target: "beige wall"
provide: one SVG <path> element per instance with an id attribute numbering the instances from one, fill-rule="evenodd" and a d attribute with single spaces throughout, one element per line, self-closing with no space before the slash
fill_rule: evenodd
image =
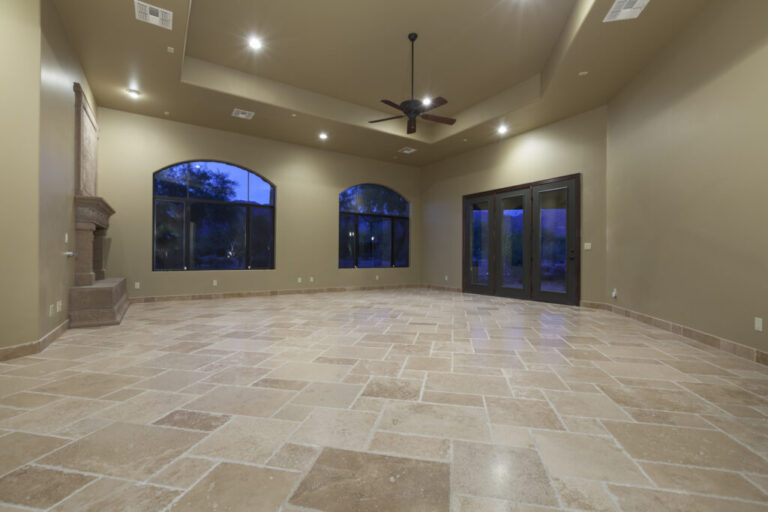
<path id="1" fill-rule="evenodd" d="M 320 288 L 335 286 L 355 286 L 419 284 L 420 239 L 419 228 L 420 205 L 418 183 L 420 169 L 210 129 L 102 108 L 97 112 L 100 126 L 99 161 L 99 193 L 116 209 L 108 233 L 107 275 L 128 277 L 130 296 L 157 296 L 244 291 Z M 241 165 L 262 175 L 276 185 L 276 266 L 275 270 L 152 272 L 152 173 L 174 163 L 193 159 L 217 159 Z M 411 204 L 411 267 L 394 269 L 338 269 L 338 193 L 350 186 L 366 182 L 383 184 L 402 194 Z M 135 280 L 141 283 L 141 289 L 134 289 Z M 315 282 L 310 284 L 308 276 L 314 276 Z M 218 280 L 218 287 L 211 285 L 214 279 Z"/>
<path id="2" fill-rule="evenodd" d="M 3 77 L 0 81 L 0 153 L 3 157 L 2 182 L 0 189 L 0 272 L 0 347 L 29 342 L 38 339 L 38 190 L 38 158 L 40 87 L 40 0 L 10 0 L 3 2 L 0 18 L 0 65 Z"/>
<path id="3" fill-rule="evenodd" d="M 423 279 L 426 284 L 461 288 L 462 229 L 461 220 L 463 195 L 582 172 L 582 241 L 592 242 L 592 251 L 582 252 L 582 300 L 602 300 L 604 292 L 605 240 L 605 108 L 599 108 L 591 111 L 429 166 L 423 169 L 422 181 L 423 223 Z"/>
<path id="4" fill-rule="evenodd" d="M 712 3 L 645 71 L 609 105 L 607 171 L 609 245 L 606 289 L 618 288 L 616 304 L 765 350 L 768 349 L 768 329 L 760 334 L 753 329 L 753 318 L 758 315 L 768 321 L 768 149 L 766 122 L 768 118 L 768 3 L 763 0 L 736 0 Z"/>
<path id="5" fill-rule="evenodd" d="M 80 82 L 93 105 L 93 99 L 78 60 L 67 39 L 57 12 L 52 0 L 41 0 L 42 47 L 40 77 L 39 185 L 39 216 L 40 220 L 39 243 L 39 337 L 44 335 L 68 319 L 68 290 L 74 283 L 74 258 L 66 258 L 64 251 L 74 250 L 74 229 L 75 133 L 75 95 L 73 91 L 73 82 Z M 56 301 L 62 301 L 61 312 L 56 311 Z M 54 315 L 49 314 L 50 305 L 54 305 Z M 65 233 L 69 242 L 65 244 Z"/>

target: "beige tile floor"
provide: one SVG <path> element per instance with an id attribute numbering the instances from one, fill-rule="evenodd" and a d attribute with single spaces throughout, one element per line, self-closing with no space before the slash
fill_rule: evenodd
<path id="1" fill-rule="evenodd" d="M 122 326 L 69 331 L 41 354 L 0 363 L 0 510 L 111 511 L 378 511 L 527 512 L 561 510 L 632 511 L 768 511 L 768 368 L 705 347 L 692 345 L 674 335 L 607 312 L 427 290 L 390 290 L 132 305 Z"/>

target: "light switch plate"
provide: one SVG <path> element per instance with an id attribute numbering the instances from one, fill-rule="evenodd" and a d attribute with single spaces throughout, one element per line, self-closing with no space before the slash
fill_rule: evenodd
<path id="1" fill-rule="evenodd" d="M 215 278 L 212 282 L 213 286 L 216 287 L 218 286 L 218 282 Z"/>
<path id="2" fill-rule="evenodd" d="M 298 277 L 297 280 L 298 283 L 301 283 L 302 282 L 302 278 L 300 277 Z"/>
<path id="3" fill-rule="evenodd" d="M 584 250 L 588 251 L 592 249 L 592 244 L 589 242 L 585 242 L 584 245 Z"/>
<path id="4" fill-rule="evenodd" d="M 136 281 L 134 284 L 135 288 L 136 289 L 140 289 L 140 282 Z"/>
<path id="5" fill-rule="evenodd" d="M 754 320 L 754 327 L 756 331 L 761 332 L 763 331 L 763 321 L 762 317 L 755 317 Z"/>

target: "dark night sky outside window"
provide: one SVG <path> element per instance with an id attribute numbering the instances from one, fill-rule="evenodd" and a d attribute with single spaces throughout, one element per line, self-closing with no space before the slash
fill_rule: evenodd
<path id="1" fill-rule="evenodd" d="M 153 270 L 212 270 L 235 269 L 274 269 L 274 186 L 256 174 L 234 165 L 213 161 L 195 161 L 177 164 L 156 172 L 153 176 L 154 216 Z"/>
<path id="2" fill-rule="evenodd" d="M 409 267 L 409 203 L 398 193 L 386 187 L 372 184 L 360 184 L 343 191 L 339 196 L 339 268 L 368 268 Z"/>

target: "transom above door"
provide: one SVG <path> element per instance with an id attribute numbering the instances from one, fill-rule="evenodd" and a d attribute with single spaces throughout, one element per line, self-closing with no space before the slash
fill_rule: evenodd
<path id="1" fill-rule="evenodd" d="M 580 174 L 464 196 L 464 222 L 463 291 L 468 292 L 566 304 L 578 305 L 580 297 Z"/>

